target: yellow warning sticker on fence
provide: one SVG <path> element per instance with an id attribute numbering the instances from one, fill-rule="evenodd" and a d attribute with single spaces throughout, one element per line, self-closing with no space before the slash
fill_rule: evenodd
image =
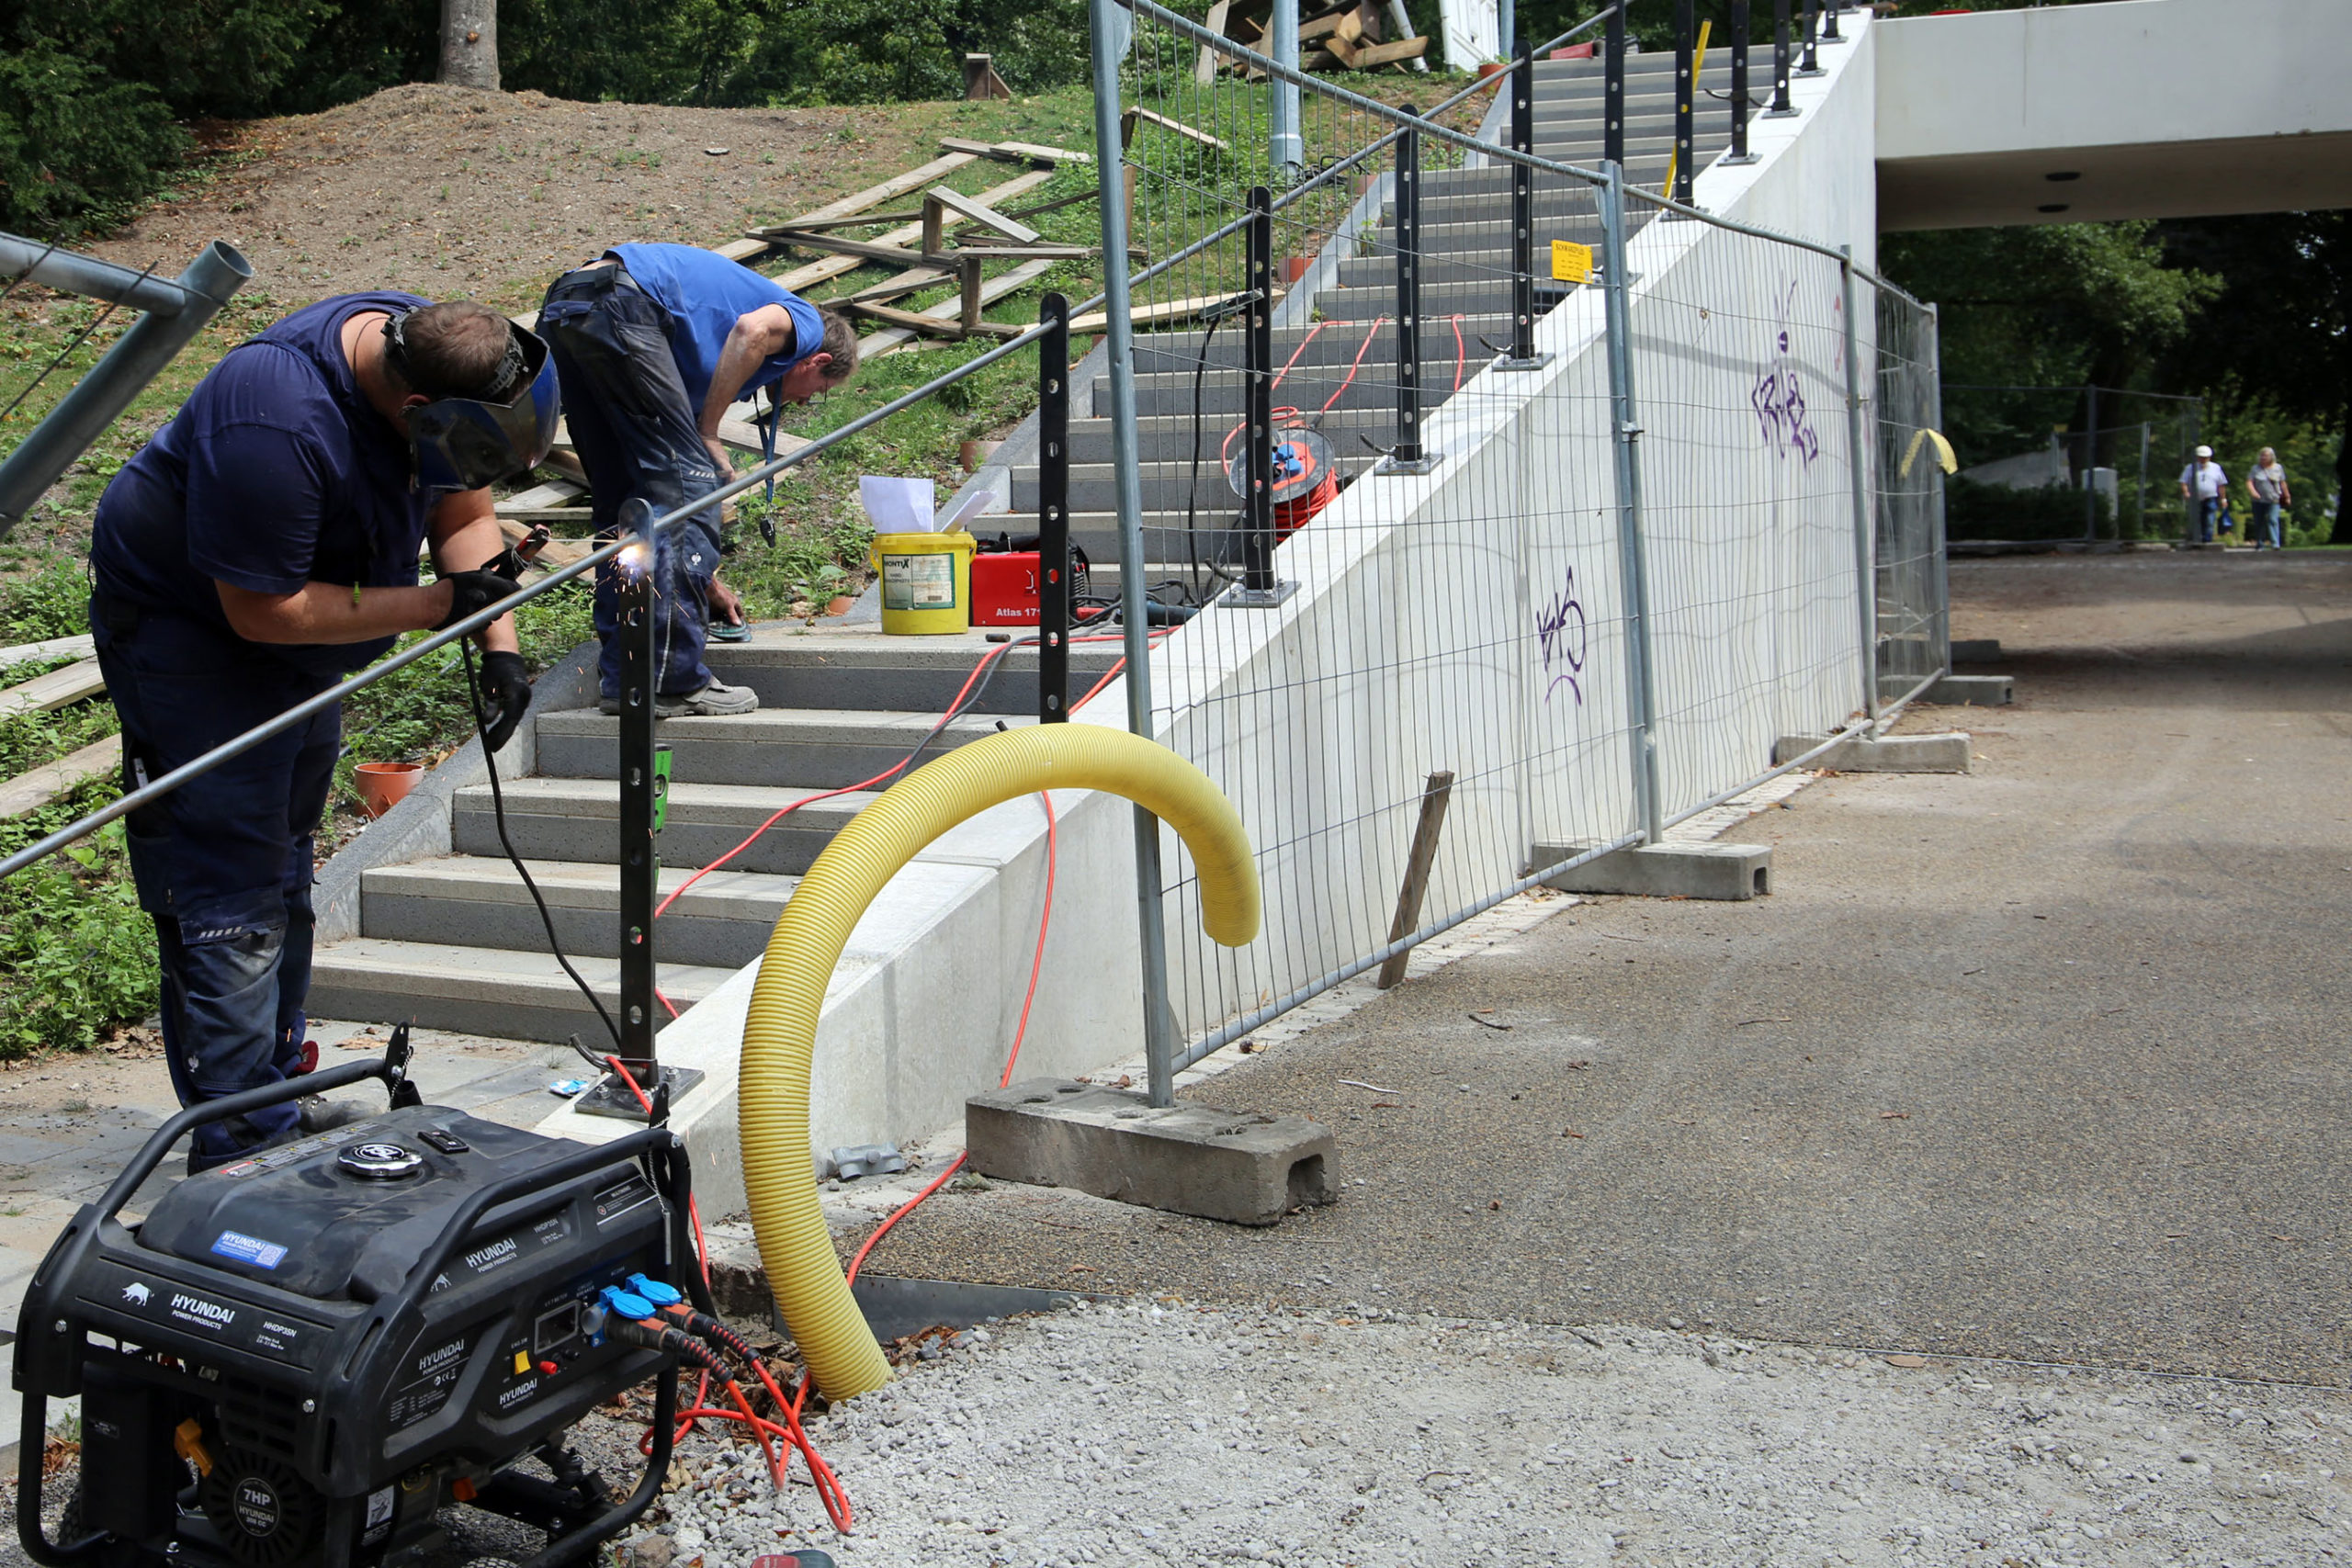
<path id="1" fill-rule="evenodd" d="M 1590 245 L 1556 240 L 1551 243 L 1551 272 L 1554 279 L 1580 284 L 1589 282 L 1595 253 Z"/>

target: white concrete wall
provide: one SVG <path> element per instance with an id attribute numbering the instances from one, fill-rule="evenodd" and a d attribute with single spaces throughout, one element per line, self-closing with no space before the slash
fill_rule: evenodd
<path id="1" fill-rule="evenodd" d="M 1300 587 L 1278 611 L 1205 611 L 1151 660 L 1159 738 L 1201 764 L 1233 797 L 1260 848 L 1268 918 L 1260 941 L 1231 953 L 1198 935 L 1196 903 L 1182 890 L 1167 900 L 1174 991 L 1188 1032 L 1271 1001 L 1384 942 L 1426 773 L 1450 767 L 1458 775 L 1423 918 L 1455 910 L 1522 874 L 1534 844 L 1617 838 L 1635 829 L 1623 606 L 1600 293 L 1583 289 L 1539 324 L 1540 373 L 1481 372 L 1425 426 L 1434 473 L 1364 479 L 1276 552 L 1279 574 Z M 1721 687 L 1724 647 L 1742 649 L 1737 702 L 1668 727 L 1669 789 L 1693 800 L 1763 769 L 1777 735 L 1825 728 L 1846 716 L 1860 688 L 1841 372 L 1823 315 L 1835 265 L 1699 223 L 1653 223 L 1632 249 L 1642 374 L 1705 408 L 1699 419 L 1645 403 L 1651 531 L 1659 540 L 1667 702 Z M 1043 813 L 1026 799 L 1002 806 L 946 835 L 890 883 L 856 930 L 828 987 L 812 1079 L 812 1158 L 837 1145 L 917 1137 L 959 1122 L 965 1097 L 997 1081 L 1025 987 L 1044 881 Z M 1077 1074 L 1136 1055 L 1141 1041 L 1130 807 L 1112 795 L 1057 795 L 1063 814 L 1046 972 L 1021 1062 L 1023 1074 Z M 1702 172 L 1696 199 L 1727 215 L 1868 249 L 1873 230 L 1868 138 L 1872 28 L 1823 54 L 1829 76 L 1794 84 L 1803 118 L 1756 122 L 1757 165 Z M 678 1107 L 707 1215 L 741 1205 L 735 1121 L 738 1054 L 756 964 L 661 1033 L 662 1059 L 710 1074 Z M 1824 445 L 1810 468 L 1767 446 L 1750 399 L 1757 381 L 1784 358 L 1801 373 Z M 595 1142 L 627 1126 L 565 1111 L 543 1130 Z M 1125 682 L 1115 682 L 1073 721 L 1124 725 Z M 1797 334 L 1784 355 L 1776 344 L 1790 281 L 1800 281 Z M 1162 835 L 1172 878 L 1187 874 L 1180 843 Z"/>
<path id="2" fill-rule="evenodd" d="M 2352 130 L 2352 8 L 2342 0 L 2117 0 L 2109 4 L 2070 5 L 1897 20 L 1879 25 L 1881 78 L 1876 108 L 1878 157 L 1894 160 L 2021 151 L 2289 136 Z"/>
<path id="3" fill-rule="evenodd" d="M 1881 24 L 1876 131 L 1884 227 L 1907 229 L 2307 210 L 2352 205 L 2352 97 L 2342 87 L 2352 73 L 2352 8 L 2343 0 L 2120 0 L 2113 2 L 1911 18 Z"/>

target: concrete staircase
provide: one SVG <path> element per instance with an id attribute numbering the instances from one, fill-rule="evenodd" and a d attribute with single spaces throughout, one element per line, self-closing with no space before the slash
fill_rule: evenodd
<path id="1" fill-rule="evenodd" d="M 674 779 L 661 851 L 665 895 L 794 800 L 872 778 L 916 747 L 987 649 L 980 637 L 889 639 L 876 633 L 764 627 L 750 645 L 713 645 L 708 660 L 723 680 L 755 689 L 763 707 L 752 716 L 666 720 Z M 360 880 L 359 934 L 318 951 L 311 1004 L 320 1017 L 418 1023 L 479 1034 L 548 1041 L 602 1035 L 594 1014 L 549 953 L 538 912 L 500 846 L 488 784 L 463 786 L 450 802 L 449 854 L 366 870 Z M 508 832 L 545 897 L 559 941 L 608 1010 L 617 1006 L 616 721 L 589 708 L 538 716 L 536 769 L 504 783 Z M 1194 560 L 1238 559 L 1234 502 L 1216 453 L 1242 410 L 1242 333 L 1230 324 L 1140 335 L 1136 339 L 1147 553 L 1153 582 L 1193 574 Z M 1314 305 L 1311 321 L 1274 332 L 1275 363 L 1293 362 L 1275 400 L 1311 411 L 1339 392 L 1321 426 L 1349 479 L 1365 471 L 1392 435 L 1396 328 L 1390 212 L 1379 212 Z M 1424 181 L 1423 385 L 1429 411 L 1484 367 L 1509 332 L 1509 170 L 1488 167 L 1432 171 Z M 661 990 L 684 1013 L 760 954 L 777 914 L 824 843 L 872 797 L 850 793 L 798 809 L 673 905 L 658 930 Z M 1108 384 L 1098 380 L 1070 429 L 1072 536 L 1096 564 L 1097 592 L 1117 587 Z M 1599 62 L 1538 64 L 1537 148 L 1546 155 L 1591 165 L 1600 157 Z M 1653 187 L 1664 178 L 1672 133 L 1670 57 L 1639 56 L 1628 62 L 1628 174 Z M 1009 725 L 1035 722 L 1035 655 L 1013 651 L 975 707 L 932 742 L 931 756 Z M 1599 240 L 1591 197 L 1583 186 L 1547 175 L 1537 181 L 1538 239 Z M 1011 470 L 1012 514 L 989 518 L 991 529 L 1033 529 L 1037 478 L 1033 463 Z M 1115 646 L 1079 646 L 1072 651 L 1073 688 L 1080 693 L 1113 666 Z M 1702 99 L 1702 167 L 1728 141 L 1723 105 Z M 1342 391 L 1338 386 L 1361 351 L 1363 372 Z M 1728 70 L 1715 66 L 1703 85 L 1726 89 Z"/>
<path id="2" fill-rule="evenodd" d="M 673 792 L 660 848 L 663 895 L 732 849 L 777 809 L 810 795 L 861 782 L 887 770 L 916 748 L 988 648 L 980 637 L 904 639 L 846 632 L 798 636 L 792 627 L 764 627 L 750 645 L 713 645 L 708 661 L 723 680 L 758 691 L 763 708 L 745 717 L 664 720 L 660 737 L 673 748 Z M 544 925 L 499 841 L 490 785 L 465 785 L 452 800 L 451 854 L 366 871 L 361 879 L 359 936 L 319 950 L 311 1010 L 322 1017 L 416 1022 L 490 1036 L 555 1041 L 577 1031 L 593 1043 L 602 1032 L 594 1012 L 548 952 Z M 535 773 L 504 781 L 508 833 L 545 898 L 561 946 L 610 1009 L 617 1004 L 618 932 L 616 720 L 590 708 L 539 716 Z M 784 818 L 728 866 L 702 879 L 662 917 L 657 934 L 662 992 L 683 1013 L 757 956 L 800 874 L 871 795 L 853 792 L 810 805 Z M 930 744 L 929 757 L 1008 725 L 1035 723 L 1035 654 L 1016 649 L 974 705 Z M 1074 649 L 1073 680 L 1091 684 L 1115 660 L 1115 650 Z"/>

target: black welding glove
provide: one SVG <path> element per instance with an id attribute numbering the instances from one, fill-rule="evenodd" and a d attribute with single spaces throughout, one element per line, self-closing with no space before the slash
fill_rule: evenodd
<path id="1" fill-rule="evenodd" d="M 508 741 L 529 706 L 533 688 L 520 653 L 491 650 L 482 655 L 481 669 L 483 741 L 489 751 L 497 752 Z"/>
<path id="2" fill-rule="evenodd" d="M 513 579 L 493 570 L 478 570 L 445 573 L 440 580 L 452 585 L 452 600 L 449 611 L 433 629 L 439 630 L 495 604 L 517 591 L 519 584 Z"/>

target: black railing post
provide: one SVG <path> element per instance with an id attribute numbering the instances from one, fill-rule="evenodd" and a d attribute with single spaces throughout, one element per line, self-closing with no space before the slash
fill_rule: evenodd
<path id="1" fill-rule="evenodd" d="M 1604 159 L 1623 166 L 1624 158 L 1625 55 L 1627 38 L 1624 4 L 1612 7 L 1606 25 L 1604 52 Z"/>
<path id="2" fill-rule="evenodd" d="M 1509 353 L 1497 364 L 1499 370 L 1532 370 L 1547 363 L 1551 355 L 1535 353 L 1533 330 L 1535 311 L 1533 217 L 1534 171 L 1524 164 L 1512 163 L 1512 329 Z M 1516 151 L 1527 154 L 1533 151 L 1533 59 L 1525 53 L 1513 62 L 1509 89 L 1511 95 L 1510 146 Z"/>
<path id="3" fill-rule="evenodd" d="M 1069 697 L 1069 639 L 1071 624 L 1071 559 L 1069 514 L 1069 302 L 1064 295 L 1052 291 L 1040 303 L 1040 323 L 1048 330 L 1039 343 L 1038 521 L 1039 525 L 1039 719 L 1042 724 L 1067 721 Z"/>
<path id="4" fill-rule="evenodd" d="M 1421 351 L 1420 265 L 1422 258 L 1419 208 L 1420 136 L 1417 126 L 1407 126 L 1397 139 L 1395 238 L 1396 258 L 1397 385 L 1395 445 L 1378 470 L 1386 473 L 1426 473 L 1432 465 L 1422 449 L 1419 432 Z M 1408 115 L 1419 112 L 1410 105 L 1403 106 Z"/>
<path id="5" fill-rule="evenodd" d="M 1844 7 L 1843 0 L 1824 0 L 1825 18 L 1819 39 L 1824 43 L 1834 44 L 1845 41 L 1839 28 L 1839 18 Z"/>
<path id="6" fill-rule="evenodd" d="M 1819 0 L 1804 0 L 1803 36 L 1804 43 L 1802 58 L 1794 75 L 1811 77 L 1825 74 L 1817 60 L 1817 38 Z"/>
<path id="7" fill-rule="evenodd" d="M 658 879 L 655 818 L 657 802 L 656 746 L 659 654 L 653 603 L 657 548 L 654 540 L 640 530 L 637 570 L 623 567 L 621 712 L 619 716 L 620 996 L 621 1060 L 649 1094 L 658 1082 L 654 1048 L 656 970 L 653 914 Z"/>
<path id="8" fill-rule="evenodd" d="M 1684 205 L 1690 205 L 1695 142 L 1694 0 L 1676 0 L 1674 17 L 1676 59 L 1675 121 L 1672 188 L 1663 193 Z"/>
<path id="9" fill-rule="evenodd" d="M 1732 164 L 1747 164 L 1758 160 L 1749 146 L 1749 119 L 1752 107 L 1749 85 L 1750 0 L 1732 0 L 1729 16 L 1731 61 L 1731 148 L 1725 162 Z"/>
<path id="10" fill-rule="evenodd" d="M 1766 118 L 1786 118 L 1796 115 L 1791 97 L 1792 47 L 1791 0 L 1775 0 L 1774 85 L 1772 104 L 1766 113 Z"/>
<path id="11" fill-rule="evenodd" d="M 1250 298 L 1246 331 L 1245 406 L 1247 480 L 1245 497 L 1243 589 L 1255 597 L 1274 592 L 1273 550 L 1272 401 L 1272 247 L 1271 192 L 1264 186 L 1252 186 L 1247 195 L 1249 215 L 1245 287 Z"/>

